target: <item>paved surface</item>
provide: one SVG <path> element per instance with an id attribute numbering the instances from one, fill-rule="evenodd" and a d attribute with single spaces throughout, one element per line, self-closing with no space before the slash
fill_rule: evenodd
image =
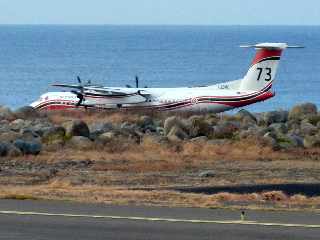
<path id="1" fill-rule="evenodd" d="M 0 239 L 57 239 L 61 240 L 68 239 L 185 239 L 311 239 L 320 239 L 320 214 L 305 212 L 278 212 L 250 211 L 246 212 L 246 221 L 240 221 L 240 211 L 214 210 L 187 208 L 133 207 L 94 205 L 64 202 L 0 200 Z"/>

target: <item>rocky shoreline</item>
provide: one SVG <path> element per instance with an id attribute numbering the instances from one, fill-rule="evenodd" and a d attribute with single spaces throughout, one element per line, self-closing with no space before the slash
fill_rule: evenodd
<path id="1" fill-rule="evenodd" d="M 164 115 L 155 117 L 144 115 L 137 117 L 133 122 L 124 121 L 119 123 L 100 121 L 98 117 L 95 122 L 88 123 L 76 118 L 57 124 L 50 120 L 50 114 L 40 113 L 30 107 L 23 107 L 14 111 L 4 107 L 0 107 L 0 157 L 15 157 L 23 155 L 38 155 L 42 150 L 57 151 L 62 147 L 67 147 L 85 150 L 96 148 L 103 148 L 115 142 L 128 141 L 138 144 L 142 142 L 145 137 L 151 137 L 155 141 L 165 144 L 175 143 L 184 141 L 209 143 L 215 145 L 222 145 L 226 142 L 242 141 L 246 139 L 253 139 L 263 146 L 269 146 L 274 150 L 302 148 L 315 148 L 320 147 L 320 115 L 315 104 L 305 103 L 294 107 L 289 111 L 282 110 L 253 114 L 245 110 L 240 110 L 236 115 L 216 115 L 212 114 L 200 115 L 193 115 L 189 117 L 168 116 Z"/>
<path id="2" fill-rule="evenodd" d="M 320 208 L 320 196 L 305 196 L 303 192 L 290 195 L 285 192 L 269 189 L 265 192 L 243 194 L 229 193 L 206 194 L 202 193 L 185 193 L 175 189 L 212 187 L 235 186 L 272 184 L 276 186 L 289 184 L 318 184 L 320 180 L 320 114 L 315 104 L 305 103 L 293 107 L 290 111 L 280 110 L 254 114 L 242 109 L 237 114 L 187 114 L 140 112 L 102 112 L 90 111 L 52 112 L 39 112 L 30 107 L 23 107 L 14 111 L 4 107 L 0 107 L 0 198 L 33 198 L 56 199 L 122 204 L 132 204 L 213 207 L 246 205 L 257 206 L 272 205 L 311 208 Z"/>

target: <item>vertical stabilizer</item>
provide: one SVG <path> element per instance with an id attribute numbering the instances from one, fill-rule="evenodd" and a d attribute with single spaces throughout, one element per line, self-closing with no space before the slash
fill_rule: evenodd
<path id="1" fill-rule="evenodd" d="M 243 79 L 240 86 L 240 91 L 259 91 L 267 87 L 271 86 L 276 74 L 282 51 L 289 46 L 285 43 L 262 43 L 262 44 L 242 46 L 240 47 L 254 47 L 257 51 L 252 63 L 247 73 Z"/>

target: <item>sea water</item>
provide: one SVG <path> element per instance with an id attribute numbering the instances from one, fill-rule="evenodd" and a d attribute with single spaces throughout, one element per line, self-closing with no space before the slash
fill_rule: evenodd
<path id="1" fill-rule="evenodd" d="M 44 92 L 62 90 L 49 86 L 54 83 L 77 83 L 76 76 L 80 76 L 83 81 L 91 80 L 91 82 L 108 86 L 116 86 L 135 85 L 134 78 L 139 75 L 140 87 L 172 87 L 208 85 L 241 78 L 245 75 L 254 55 L 254 50 L 239 48 L 239 44 L 250 44 L 262 42 L 284 42 L 303 45 L 305 49 L 287 49 L 282 57 L 274 86 L 276 96 L 272 99 L 246 108 L 252 111 L 266 111 L 274 109 L 288 109 L 297 103 L 308 102 L 315 102 L 320 108 L 320 27 L 316 26 L 116 26 L 104 25 L 98 26 L 26 25 L 0 25 L 0 105 L 4 105 L 14 108 L 28 104 L 37 99 Z"/>

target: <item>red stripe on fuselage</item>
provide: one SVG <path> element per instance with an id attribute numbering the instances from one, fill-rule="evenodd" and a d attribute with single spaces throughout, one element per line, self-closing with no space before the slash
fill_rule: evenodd
<path id="1" fill-rule="evenodd" d="M 273 57 L 280 57 L 282 52 L 282 50 L 275 50 L 265 49 L 261 49 L 259 50 L 258 50 L 252 63 L 252 65 L 259 63 L 260 61 L 266 58 Z"/>

